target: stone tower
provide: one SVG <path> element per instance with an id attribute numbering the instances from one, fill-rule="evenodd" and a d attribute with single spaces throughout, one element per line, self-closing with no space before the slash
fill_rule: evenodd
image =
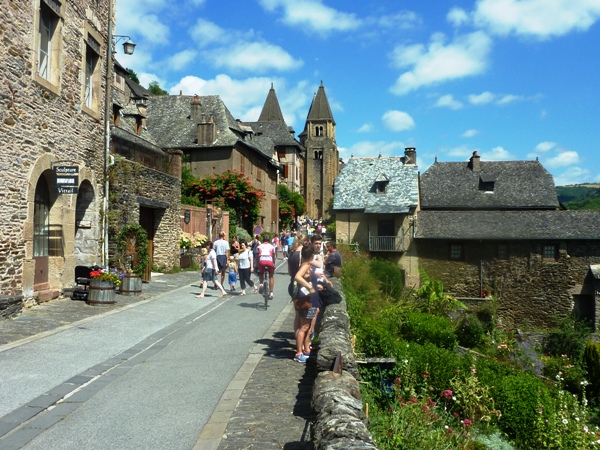
<path id="1" fill-rule="evenodd" d="M 306 151 L 304 184 L 305 188 L 306 214 L 311 218 L 329 218 L 329 204 L 333 196 L 333 186 L 339 171 L 339 153 L 336 142 L 335 129 L 336 124 L 334 120 L 322 81 L 318 91 L 314 97 L 307 118 L 304 130 L 299 136 L 301 144 L 305 147 Z"/>

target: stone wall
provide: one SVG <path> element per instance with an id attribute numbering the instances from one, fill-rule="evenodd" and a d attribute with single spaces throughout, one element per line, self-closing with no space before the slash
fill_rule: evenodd
<path id="1" fill-rule="evenodd" d="M 153 264 L 168 270 L 179 265 L 180 249 L 179 251 L 181 194 L 180 179 L 169 174 L 152 169 L 140 164 L 115 155 L 115 163 L 110 169 L 110 184 L 109 233 L 110 255 L 114 254 L 116 243 L 114 238 L 122 226 L 133 223 L 139 223 L 140 217 L 140 204 L 145 205 L 144 201 L 150 201 L 154 204 L 155 214 Z"/>
<path id="2" fill-rule="evenodd" d="M 443 282 L 447 292 L 458 297 L 480 297 L 482 288 L 486 290 L 490 289 L 500 302 L 498 313 L 504 326 L 522 326 L 526 324 L 536 327 L 548 327 L 554 324 L 556 318 L 569 315 L 575 308 L 574 295 L 579 297 L 581 302 L 593 302 L 593 296 L 583 284 L 590 265 L 600 263 L 600 244 L 595 241 L 557 241 L 559 247 L 558 260 L 546 260 L 542 258 L 542 242 L 522 241 L 504 242 L 508 247 L 508 257 L 500 260 L 497 255 L 497 243 L 464 242 L 464 259 L 460 261 L 449 261 L 448 242 L 418 240 L 419 263 L 428 275 Z"/>
<path id="3" fill-rule="evenodd" d="M 362 398 L 358 381 L 359 374 L 350 339 L 350 324 L 346 303 L 339 280 L 332 279 L 335 287 L 342 296 L 342 303 L 326 306 L 318 323 L 319 346 L 316 361 L 316 365 L 319 372 L 313 385 L 312 405 L 315 418 L 311 427 L 314 450 L 325 450 L 376 449 L 371 435 L 366 426 L 367 420 L 362 409 Z M 337 353 L 341 352 L 342 373 L 332 372 Z"/>
<path id="4" fill-rule="evenodd" d="M 3 188 L 0 193 L 0 296 L 10 303 L 46 297 L 39 290 L 49 291 L 53 297 L 63 286 L 74 282 L 75 245 L 77 194 L 51 194 L 51 225 L 59 237 L 61 248 L 57 249 L 58 256 L 50 256 L 48 271 L 36 288 L 34 281 L 40 270 L 33 256 L 33 214 L 35 189 L 38 181 L 42 176 L 52 190 L 53 166 L 58 165 L 78 166 L 80 183 L 88 183 L 95 199 L 93 216 L 98 215 L 98 208 L 102 203 L 103 144 L 102 103 L 106 65 L 102 50 L 98 64 L 98 103 L 94 112 L 84 107 L 85 37 L 88 32 L 100 38 L 101 48 L 105 49 L 108 18 L 108 0 L 67 0 L 61 2 L 59 25 L 54 41 L 59 46 L 53 57 L 56 64 L 53 72 L 55 79 L 49 83 L 37 75 L 37 36 L 39 0 L 25 2 L 3 2 L 0 12 L 0 131 L 0 176 Z M 85 258 L 95 258 L 98 252 L 98 223 L 93 223 L 95 229 L 86 236 Z"/>

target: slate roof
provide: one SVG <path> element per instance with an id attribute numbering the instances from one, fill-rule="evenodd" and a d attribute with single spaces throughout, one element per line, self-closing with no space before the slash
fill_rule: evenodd
<path id="1" fill-rule="evenodd" d="M 327 97 L 322 81 L 321 83 L 311 105 L 310 109 L 308 114 L 307 121 L 322 120 L 331 120 L 335 123 Z"/>
<path id="2" fill-rule="evenodd" d="M 476 172 L 467 167 L 467 162 L 436 162 L 420 177 L 421 209 L 494 209 L 498 210 L 523 209 L 557 209 L 559 205 L 552 175 L 537 161 L 481 161 L 481 172 Z M 490 183 L 494 184 L 493 194 L 480 189 L 480 183 Z"/>
<path id="3" fill-rule="evenodd" d="M 584 211 L 548 210 L 546 211 L 419 211 L 416 223 L 416 238 L 427 239 L 468 240 L 570 240 L 574 239 L 589 240 L 595 240 L 600 239 L 600 211 Z"/>
<path id="4" fill-rule="evenodd" d="M 350 210 L 358 210 L 367 213 L 390 214 L 407 213 L 418 205 L 418 167 L 413 165 L 407 166 L 403 164 L 404 157 L 383 157 L 379 158 L 351 158 L 343 168 L 334 183 L 334 200 L 333 209 L 337 211 Z M 376 184 L 379 180 L 384 182 L 387 177 L 386 193 L 377 193 Z"/>
<path id="5" fill-rule="evenodd" d="M 217 128 L 217 140 L 209 146 L 233 146 L 240 141 L 248 144 L 245 140 L 245 132 L 234 118 L 219 96 L 202 96 L 198 97 L 200 105 L 198 119 L 191 119 L 191 105 L 194 100 L 193 96 L 176 96 L 156 96 L 149 98 L 147 109 L 147 123 L 148 129 L 153 135 L 158 145 L 164 148 L 200 148 L 205 146 L 198 145 L 197 141 L 198 135 L 197 126 L 201 121 L 201 115 L 205 114 L 205 121 L 212 115 Z"/>
<path id="6" fill-rule="evenodd" d="M 272 141 L 274 145 L 281 146 L 300 146 L 301 144 L 295 139 L 293 129 L 287 126 L 285 122 L 244 122 L 244 124 L 249 125 L 252 129 L 256 137 L 257 136 L 268 136 Z"/>
<path id="7" fill-rule="evenodd" d="M 273 85 L 272 83 L 268 94 L 264 104 L 263 108 L 259 117 L 258 122 L 285 122 L 283 116 Z"/>

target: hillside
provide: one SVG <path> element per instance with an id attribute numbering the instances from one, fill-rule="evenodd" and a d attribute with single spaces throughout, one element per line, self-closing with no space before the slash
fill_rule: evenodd
<path id="1" fill-rule="evenodd" d="M 556 189 L 559 202 L 569 210 L 600 210 L 600 184 L 588 183 L 584 184 L 565 186 L 557 186 Z"/>

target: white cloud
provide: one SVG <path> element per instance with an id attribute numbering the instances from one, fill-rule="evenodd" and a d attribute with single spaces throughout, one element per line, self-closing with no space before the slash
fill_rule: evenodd
<path id="1" fill-rule="evenodd" d="M 369 18 L 365 20 L 370 24 L 375 23 L 378 27 L 397 30 L 399 29 L 404 30 L 411 29 L 421 24 L 422 20 L 417 14 L 411 11 L 404 11 L 394 14 L 385 15 L 375 18 Z"/>
<path id="2" fill-rule="evenodd" d="M 264 42 L 238 42 L 231 46 L 207 50 L 204 54 L 212 63 L 216 68 L 224 68 L 235 71 L 244 70 L 248 70 L 260 73 L 268 72 L 273 70 L 278 71 L 284 71 L 296 69 L 303 65 L 303 61 L 295 59 L 281 47 Z"/>
<path id="3" fill-rule="evenodd" d="M 197 56 L 197 52 L 194 50 L 188 49 L 190 50 L 185 50 L 175 54 L 168 59 L 168 63 L 173 70 L 181 70 L 188 66 Z"/>
<path id="4" fill-rule="evenodd" d="M 373 131 L 374 128 L 372 124 L 368 123 L 365 123 L 357 129 L 357 132 L 361 133 L 365 133 Z"/>
<path id="5" fill-rule="evenodd" d="M 555 169 L 572 165 L 579 164 L 580 160 L 578 153 L 575 151 L 560 149 L 557 151 L 559 152 L 556 156 L 549 159 L 545 159 L 542 164 L 547 168 Z"/>
<path id="6" fill-rule="evenodd" d="M 504 105 L 518 101 L 526 100 L 523 96 L 508 94 L 507 95 L 503 95 L 498 101 L 498 105 Z"/>
<path id="7" fill-rule="evenodd" d="M 408 113 L 400 111 L 394 110 L 389 110 L 382 116 L 382 120 L 385 126 L 392 131 L 397 132 L 409 130 L 415 128 L 415 123 L 412 117 Z"/>
<path id="8" fill-rule="evenodd" d="M 454 98 L 452 94 L 446 94 L 448 95 L 441 96 L 437 101 L 434 106 L 439 107 L 446 107 L 455 110 L 461 109 L 463 106 L 462 102 L 459 101 Z"/>
<path id="9" fill-rule="evenodd" d="M 463 25 L 469 21 L 469 17 L 466 11 L 462 8 L 454 7 L 449 11 L 447 15 L 447 19 L 450 23 L 456 27 Z"/>
<path id="10" fill-rule="evenodd" d="M 467 130 L 460 136 L 466 138 L 470 138 L 475 136 L 480 133 L 477 131 L 479 130 L 472 129 L 468 129 L 470 130 Z"/>
<path id="11" fill-rule="evenodd" d="M 141 0 L 129 0 L 127 1 L 119 0 L 117 9 L 118 21 L 117 35 L 125 33 L 130 36 L 135 43 L 141 38 L 151 44 L 158 45 L 167 45 L 169 41 L 170 28 L 161 20 L 159 13 L 167 6 L 165 0 L 157 0 L 145 2 Z"/>
<path id="12" fill-rule="evenodd" d="M 157 82 L 160 87 L 165 90 L 165 88 L 167 81 L 154 73 L 142 72 L 138 74 L 139 84 L 144 87 L 148 89 L 150 82 Z"/>
<path id="13" fill-rule="evenodd" d="M 535 37 L 541 39 L 546 39 L 557 36 L 561 36 L 574 31 L 584 31 L 590 28 L 600 17 L 600 3 L 596 0 L 478 0 L 473 15 L 475 24 L 486 29 L 495 34 L 502 35 L 512 34 Z"/>
<path id="14" fill-rule="evenodd" d="M 320 0 L 259 0 L 260 4 L 269 12 L 273 12 L 281 9 L 283 14 L 281 21 L 290 26 L 299 28 L 308 34 L 313 33 L 324 35 L 334 32 L 355 30 L 361 26 L 361 22 L 355 14 L 342 12 L 323 4 Z"/>
<path id="15" fill-rule="evenodd" d="M 493 148 L 491 151 L 482 153 L 480 152 L 482 160 L 497 161 L 509 160 L 513 160 L 516 158 L 512 154 L 500 146 Z"/>
<path id="16" fill-rule="evenodd" d="M 257 121 L 272 83 L 274 84 L 283 114 L 287 124 L 291 126 L 299 125 L 304 126 L 304 121 L 312 96 L 311 92 L 306 82 L 301 82 L 289 88 L 284 78 L 256 77 L 238 80 L 221 73 L 211 80 L 207 80 L 193 76 L 187 76 L 183 78 L 168 91 L 173 95 L 177 95 L 181 91 L 183 95 L 219 95 L 234 117 L 246 121 Z"/>
<path id="17" fill-rule="evenodd" d="M 471 104 L 476 105 L 481 105 L 491 103 L 496 97 L 495 95 L 490 92 L 487 91 L 477 95 L 473 94 L 468 96 L 468 100 Z"/>
<path id="18" fill-rule="evenodd" d="M 569 168 L 563 172 L 558 175 L 554 175 L 554 181 L 556 186 L 563 186 L 568 185 L 581 184 L 589 181 L 592 177 L 590 170 L 586 169 L 576 166 Z M 595 181 L 600 181 L 600 175 L 597 176 Z"/>
<path id="19" fill-rule="evenodd" d="M 467 159 L 472 155 L 474 151 L 478 150 L 479 149 L 474 149 L 469 147 L 465 145 L 461 145 L 463 146 L 454 147 L 447 150 L 446 152 L 450 157 L 455 158 Z"/>
<path id="20" fill-rule="evenodd" d="M 228 31 L 212 22 L 202 19 L 198 19 L 194 25 L 190 28 L 189 33 L 197 45 L 201 47 L 216 43 L 222 43 L 227 42 L 231 39 L 231 35 Z"/>
<path id="21" fill-rule="evenodd" d="M 362 141 L 355 144 L 345 151 L 343 158 L 344 160 L 348 160 L 351 156 L 359 158 L 366 157 L 375 157 L 380 154 L 383 156 L 398 156 L 404 154 L 405 144 L 397 141 L 388 142 L 384 141 Z M 339 155 L 343 155 L 341 151 Z"/>
<path id="22" fill-rule="evenodd" d="M 441 83 L 446 81 L 459 79 L 484 73 L 488 66 L 488 56 L 491 50 L 492 40 L 484 33 L 480 31 L 455 38 L 453 42 L 446 44 L 444 35 L 440 33 L 433 34 L 427 47 L 421 44 L 396 46 L 391 55 L 392 63 L 397 67 L 412 67 L 411 70 L 400 75 L 390 90 L 395 94 L 402 95 L 422 87 Z"/>
<path id="23" fill-rule="evenodd" d="M 545 153 L 554 148 L 558 145 L 554 142 L 548 141 L 544 141 L 535 146 L 535 150 L 539 152 Z"/>

